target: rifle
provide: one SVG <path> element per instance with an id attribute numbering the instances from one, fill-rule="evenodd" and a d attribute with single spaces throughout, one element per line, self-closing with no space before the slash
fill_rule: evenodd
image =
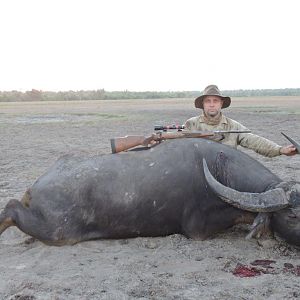
<path id="1" fill-rule="evenodd" d="M 216 141 L 220 141 L 224 138 L 224 134 L 237 133 L 250 133 L 250 130 L 239 131 L 239 130 L 224 131 L 220 130 L 212 131 L 194 131 L 182 130 L 177 132 L 162 132 L 154 133 L 147 137 L 140 135 L 135 135 L 120 137 L 115 138 L 110 140 L 111 144 L 112 153 L 116 153 L 127 150 L 134 147 L 139 146 L 150 147 L 157 144 L 164 140 L 168 139 L 187 138 L 204 138 L 211 139 Z"/>

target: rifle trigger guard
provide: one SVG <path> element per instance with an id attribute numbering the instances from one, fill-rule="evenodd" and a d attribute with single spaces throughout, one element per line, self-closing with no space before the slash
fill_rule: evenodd
<path id="1" fill-rule="evenodd" d="M 158 134 L 159 136 L 158 143 L 161 143 L 162 141 L 162 132 L 159 132 Z"/>
<path id="2" fill-rule="evenodd" d="M 225 135 L 221 133 L 216 134 L 213 138 L 212 136 L 212 140 L 219 142 L 225 139 Z"/>

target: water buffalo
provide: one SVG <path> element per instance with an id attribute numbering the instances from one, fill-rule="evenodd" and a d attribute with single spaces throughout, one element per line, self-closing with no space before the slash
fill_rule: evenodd
<path id="1" fill-rule="evenodd" d="M 60 159 L 26 191 L 21 201 L 11 199 L 0 215 L 0 234 L 7 228 L 14 225 L 24 232 L 47 244 L 54 245 L 73 244 L 84 240 L 126 238 L 142 236 L 154 237 L 178 233 L 194 239 L 204 239 L 214 234 L 239 223 L 252 223 L 259 212 L 269 213 L 271 217 L 270 224 L 272 229 L 289 243 L 300 246 L 300 184 L 296 182 L 284 182 L 260 163 L 242 152 L 213 141 L 202 139 L 179 139 L 166 141 L 150 150 L 113 154 L 91 157 L 65 156 Z"/>

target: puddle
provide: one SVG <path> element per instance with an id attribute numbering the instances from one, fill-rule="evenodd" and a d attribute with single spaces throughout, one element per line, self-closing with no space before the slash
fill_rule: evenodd
<path id="1" fill-rule="evenodd" d="M 66 114 L 62 114 L 60 115 L 26 115 L 14 117 L 2 118 L 0 121 L 0 123 L 21 124 L 38 124 L 55 123 L 72 122 L 76 122 L 89 121 L 95 118 L 97 116 L 89 115 L 78 115 Z"/>
<path id="2" fill-rule="evenodd" d="M 111 120 L 112 119 L 117 119 L 124 118 L 124 115 L 106 114 L 94 113 L 96 114 L 69 114 L 41 115 L 26 115 L 18 116 L 0 117 L 0 124 L 8 124 L 6 123 L 15 124 L 41 124 L 51 123 L 74 122 L 87 122 L 92 120 L 107 119 Z"/>
<path id="3" fill-rule="evenodd" d="M 65 116 L 40 116 L 36 115 L 38 116 L 24 116 L 15 118 L 14 122 L 20 124 L 34 124 L 49 123 L 53 123 L 64 122 L 68 120 L 69 119 Z"/>

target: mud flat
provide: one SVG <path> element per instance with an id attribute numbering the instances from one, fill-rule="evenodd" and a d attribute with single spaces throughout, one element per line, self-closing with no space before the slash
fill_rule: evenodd
<path id="1" fill-rule="evenodd" d="M 124 240 L 100 240 L 81 243 L 73 246 L 55 247 L 47 246 L 38 241 L 32 241 L 24 234 L 15 228 L 9 228 L 0 238 L 0 299 L 182 299 L 292 299 L 300 297 L 300 251 L 279 240 L 268 239 L 246 241 L 247 227 L 238 226 L 205 241 L 193 241 L 179 235 L 157 238 L 140 238 Z M 199 113 L 193 106 L 193 99 L 168 99 L 164 100 L 142 100 L 8 103 L 0 103 L 0 205 L 2 209 L 10 198 L 20 199 L 25 190 L 53 163 L 61 156 L 68 153 L 82 153 L 89 155 L 110 153 L 110 138 L 130 134 L 151 134 L 155 124 L 182 124 L 188 118 Z M 300 97 L 264 97 L 262 98 L 233 98 L 233 105 L 225 111 L 228 116 L 241 122 L 254 132 L 281 144 L 287 144 L 280 131 L 287 133 L 300 142 Z M 264 158 L 250 151 L 245 151 L 260 161 L 283 179 L 300 181 L 300 155 L 293 157 Z M 251 269 L 256 275 L 252 277 L 239 277 L 243 274 L 251 274 Z"/>

